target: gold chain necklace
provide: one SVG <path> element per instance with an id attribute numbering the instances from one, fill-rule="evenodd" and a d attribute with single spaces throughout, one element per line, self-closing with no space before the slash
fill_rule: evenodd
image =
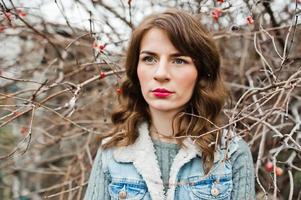
<path id="1" fill-rule="evenodd" d="M 154 125 L 151 125 L 150 129 L 150 133 L 153 133 L 160 138 L 164 139 L 173 140 L 177 138 L 173 136 L 170 136 L 160 133 Z"/>

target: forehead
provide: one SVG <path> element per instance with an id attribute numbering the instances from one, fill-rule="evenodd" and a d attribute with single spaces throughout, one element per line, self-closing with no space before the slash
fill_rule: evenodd
<path id="1" fill-rule="evenodd" d="M 170 40 L 168 35 L 167 32 L 161 29 L 157 28 L 153 28 L 149 30 L 143 35 L 140 45 L 140 51 L 151 51 L 161 53 L 159 52 L 165 53 L 169 52 L 170 53 L 177 53 L 179 52 Z"/>

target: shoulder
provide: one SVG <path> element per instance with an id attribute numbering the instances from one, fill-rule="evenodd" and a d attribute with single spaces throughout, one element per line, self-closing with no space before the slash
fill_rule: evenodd
<path id="1" fill-rule="evenodd" d="M 250 160 L 251 163 L 253 163 L 252 156 L 250 148 L 243 138 L 239 137 L 240 136 L 235 136 L 231 142 L 230 147 L 234 148 L 231 153 L 231 158 L 232 162 L 235 162 L 242 159 L 239 158 L 245 158 L 242 160 Z"/>
<path id="2" fill-rule="evenodd" d="M 116 147 L 105 147 L 105 145 L 111 141 L 112 137 L 106 137 L 108 138 L 104 138 L 101 142 L 100 146 L 99 146 L 97 154 L 100 154 L 102 158 L 102 159 L 106 159 L 111 156 L 113 149 L 116 149 Z"/>
<path id="3" fill-rule="evenodd" d="M 237 141 L 238 148 L 237 151 L 240 152 L 250 152 L 250 149 L 248 145 L 243 138 L 239 137 Z"/>
<path id="4" fill-rule="evenodd" d="M 100 167 L 104 170 L 108 169 L 107 168 L 107 165 L 109 160 L 112 156 L 111 148 L 108 148 L 104 149 L 100 146 L 97 151 L 94 161 L 93 165 L 99 166 Z"/>
<path id="5" fill-rule="evenodd" d="M 233 157 L 231 156 L 236 156 L 244 154 L 252 154 L 248 145 L 242 137 L 237 135 L 234 131 L 229 130 L 225 129 L 222 133 L 221 144 L 220 144 L 222 149 L 227 149 L 228 153 L 228 156 Z"/>

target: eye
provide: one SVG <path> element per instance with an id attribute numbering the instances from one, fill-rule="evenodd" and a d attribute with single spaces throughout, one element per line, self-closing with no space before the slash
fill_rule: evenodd
<path id="1" fill-rule="evenodd" d="M 143 58 L 142 56 L 142 61 L 146 63 L 147 64 L 153 64 L 157 61 L 156 60 L 153 56 L 144 56 Z"/>
<path id="2" fill-rule="evenodd" d="M 181 65 L 181 64 L 185 64 L 189 63 L 185 60 L 181 58 L 175 58 L 173 62 L 173 63 Z"/>

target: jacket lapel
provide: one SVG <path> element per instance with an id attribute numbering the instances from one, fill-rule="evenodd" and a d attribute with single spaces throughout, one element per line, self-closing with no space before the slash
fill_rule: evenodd
<path id="1" fill-rule="evenodd" d="M 165 199 L 164 191 L 163 182 L 161 178 L 161 173 L 153 144 L 149 135 L 148 124 L 144 122 L 139 127 L 139 135 L 134 144 L 124 147 L 120 147 L 116 148 L 113 152 L 114 159 L 119 162 L 133 162 L 133 164 L 137 170 L 143 178 L 147 185 L 150 195 L 153 200 L 161 200 Z"/>
<path id="2" fill-rule="evenodd" d="M 185 147 L 181 148 L 175 158 L 172 165 L 170 170 L 170 174 L 169 183 L 171 183 L 170 187 L 167 192 L 167 198 L 164 194 L 163 182 L 161 177 L 161 173 L 152 140 L 149 135 L 148 124 L 145 122 L 139 126 L 139 135 L 134 144 L 124 147 L 118 147 L 114 149 L 113 154 L 115 160 L 119 162 L 133 162 L 133 164 L 137 170 L 143 178 L 147 185 L 150 195 L 153 200 L 174 200 L 175 191 L 177 179 L 177 176 L 182 166 L 187 163 L 198 155 L 201 156 L 201 152 L 197 148 L 190 138 L 185 139 L 184 142 Z"/>
<path id="3" fill-rule="evenodd" d="M 185 147 L 183 147 L 180 149 L 173 162 L 170 171 L 170 176 L 169 180 L 170 186 L 167 192 L 167 200 L 174 200 L 175 190 L 177 185 L 174 183 L 177 183 L 177 176 L 182 166 L 187 163 L 198 155 L 201 156 L 201 153 L 196 146 L 192 141 L 190 138 L 188 138 L 184 140 L 184 143 Z"/>

